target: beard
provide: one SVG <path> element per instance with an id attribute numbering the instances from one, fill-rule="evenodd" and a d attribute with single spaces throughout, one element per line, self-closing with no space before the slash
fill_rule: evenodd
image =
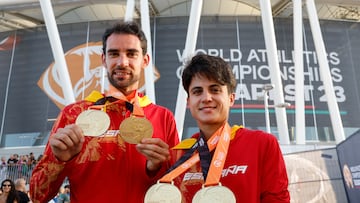
<path id="1" fill-rule="evenodd" d="M 114 87 L 119 90 L 126 90 L 126 89 L 139 81 L 139 77 L 135 76 L 131 71 L 128 71 L 128 73 L 122 73 L 126 75 L 124 76 L 119 76 L 117 72 L 121 69 L 119 68 L 112 70 L 112 72 L 107 73 L 109 83 Z M 121 71 L 125 71 L 123 68 Z"/>

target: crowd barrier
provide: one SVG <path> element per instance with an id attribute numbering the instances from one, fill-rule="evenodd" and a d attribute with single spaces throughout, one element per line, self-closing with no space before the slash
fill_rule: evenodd
<path id="1" fill-rule="evenodd" d="M 29 183 L 32 172 L 34 166 L 33 165 L 21 164 L 16 164 L 14 165 L 4 165 L 0 166 L 0 180 L 2 181 L 5 179 L 10 179 L 14 181 L 19 178 L 23 178 L 25 179 L 27 183 Z"/>

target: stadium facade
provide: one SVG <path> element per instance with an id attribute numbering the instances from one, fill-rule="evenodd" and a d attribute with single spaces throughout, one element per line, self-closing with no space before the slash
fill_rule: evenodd
<path id="1" fill-rule="evenodd" d="M 355 156 L 359 133 L 360 125 L 360 85 L 358 80 L 360 73 L 358 52 L 360 54 L 360 23 L 328 20 L 319 20 L 324 41 L 330 73 L 346 139 L 351 137 L 352 143 L 348 140 L 337 146 L 324 87 L 321 76 L 319 62 L 309 20 L 304 20 L 303 24 L 304 52 L 304 75 L 305 127 L 302 132 L 306 141 L 306 145 L 296 145 L 295 92 L 295 79 L 293 19 L 277 17 L 273 19 L 277 46 L 277 52 L 285 102 L 290 103 L 286 110 L 286 114 L 290 144 L 282 145 L 290 182 L 289 187 L 293 200 L 317 202 L 352 202 L 358 198 L 360 186 L 359 179 L 353 177 L 354 188 L 346 187 L 343 165 L 349 165 L 353 175 L 357 176 L 360 162 Z M 31 151 L 37 155 L 41 154 L 47 141 L 53 124 L 60 110 L 66 104 L 51 48 L 46 27 L 39 27 L 0 32 L 0 95 L 1 115 L 0 154 L 6 156 L 14 153 L 25 154 Z M 230 124 L 239 124 L 248 128 L 266 130 L 266 118 L 263 96 L 263 85 L 271 83 L 269 59 L 265 45 L 263 25 L 260 16 L 201 16 L 195 53 L 204 53 L 222 57 L 232 65 L 237 81 L 235 105 L 230 110 Z M 100 60 L 101 50 L 101 37 L 104 29 L 116 22 L 115 20 L 102 20 L 58 25 L 59 32 L 76 100 L 82 99 L 94 89 L 101 90 L 108 85 L 103 81 L 104 71 Z M 175 112 L 179 80 L 184 58 L 184 50 L 189 19 L 185 17 L 152 17 L 150 21 L 155 83 L 156 103 L 164 106 Z M 269 111 L 270 131 L 279 138 L 275 108 L 274 92 L 269 90 Z M 187 109 L 185 116 L 183 131 L 183 138 L 188 137 L 198 130 L 195 123 Z M 289 153 L 297 151 L 305 152 Z"/>
<path id="2" fill-rule="evenodd" d="M 46 30 L 43 26 L 31 29 L 27 29 L 0 33 L 0 39 L 13 39 L 14 46 L 9 46 L 0 51 L 1 97 L 0 105 L 4 107 L 1 112 L 2 124 L 1 147 L 30 146 L 45 145 L 53 122 L 63 105 L 64 101 Z M 236 90 L 236 102 L 231 110 L 230 123 L 243 125 L 249 128 L 265 130 L 264 106 L 262 86 L 270 82 L 270 73 L 260 18 L 255 17 L 201 17 L 196 53 L 205 53 L 222 57 L 232 65 L 238 83 Z M 360 128 L 359 86 L 360 69 L 356 66 L 360 63 L 358 55 L 360 47 L 359 35 L 360 23 L 329 21 L 320 21 L 326 46 L 330 70 L 346 136 L 349 136 Z M 101 48 L 101 35 L 105 28 L 116 21 L 93 22 L 59 25 L 59 29 L 76 99 L 80 99 L 90 93 L 92 89 L 101 89 L 101 82 L 103 69 L 100 62 Z M 153 18 L 151 22 L 153 40 L 155 79 L 156 102 L 174 111 L 183 58 L 184 45 L 188 22 L 188 17 L 164 17 L 162 18 Z M 335 140 L 328 110 L 327 101 L 319 71 L 319 66 L 309 24 L 304 21 L 304 63 L 305 115 L 306 127 L 303 132 L 306 136 L 306 143 L 333 144 Z M 291 144 L 296 143 L 295 124 L 295 86 L 292 19 L 275 18 L 274 22 L 285 102 L 292 104 L 286 109 Z M 187 111 L 184 126 L 184 138 L 197 131 L 195 123 Z M 277 136 L 275 113 L 274 107 L 269 109 L 270 115 L 271 132 Z M 269 91 L 269 104 L 274 104 L 273 93 Z M 84 68 L 84 62 L 90 60 L 89 66 Z"/>

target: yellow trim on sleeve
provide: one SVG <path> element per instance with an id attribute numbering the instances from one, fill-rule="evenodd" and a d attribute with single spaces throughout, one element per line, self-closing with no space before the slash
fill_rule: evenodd
<path id="1" fill-rule="evenodd" d="M 242 125 L 238 126 L 240 125 L 233 125 L 231 129 L 231 140 L 234 139 L 235 136 L 238 129 L 243 128 L 243 126 Z"/>
<path id="2" fill-rule="evenodd" d="M 185 139 L 178 144 L 171 149 L 189 149 L 196 143 L 197 139 L 193 138 L 187 138 L 189 139 Z"/>
<path id="3" fill-rule="evenodd" d="M 140 107 L 144 107 L 152 103 L 150 99 L 149 99 L 146 95 L 142 97 L 138 97 Z"/>
<path id="4" fill-rule="evenodd" d="M 94 91 L 91 92 L 85 99 L 86 101 L 95 102 L 104 97 L 100 92 L 94 90 Z"/>

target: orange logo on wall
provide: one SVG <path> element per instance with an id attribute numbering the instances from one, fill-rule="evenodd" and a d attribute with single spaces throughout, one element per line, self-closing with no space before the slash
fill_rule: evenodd
<path id="1" fill-rule="evenodd" d="M 0 41 L 0 51 L 6 50 L 10 50 L 13 49 L 14 45 L 14 43 L 16 44 L 21 40 L 18 37 L 11 35 Z"/>
<path id="2" fill-rule="evenodd" d="M 65 57 L 71 82 L 72 82 L 73 91 L 76 101 L 81 100 L 88 95 L 94 90 L 100 91 L 104 88 L 105 92 L 108 88 L 108 82 L 106 69 L 103 67 L 101 59 L 102 49 L 102 42 L 90 42 L 90 43 L 77 46 L 71 49 L 65 53 Z M 62 89 L 62 85 L 57 70 L 59 67 L 53 62 L 41 76 L 37 84 L 61 110 L 66 104 L 65 98 Z M 143 71 L 140 81 L 140 90 L 144 90 L 145 79 Z M 154 66 L 154 83 L 160 76 L 160 75 Z"/>

